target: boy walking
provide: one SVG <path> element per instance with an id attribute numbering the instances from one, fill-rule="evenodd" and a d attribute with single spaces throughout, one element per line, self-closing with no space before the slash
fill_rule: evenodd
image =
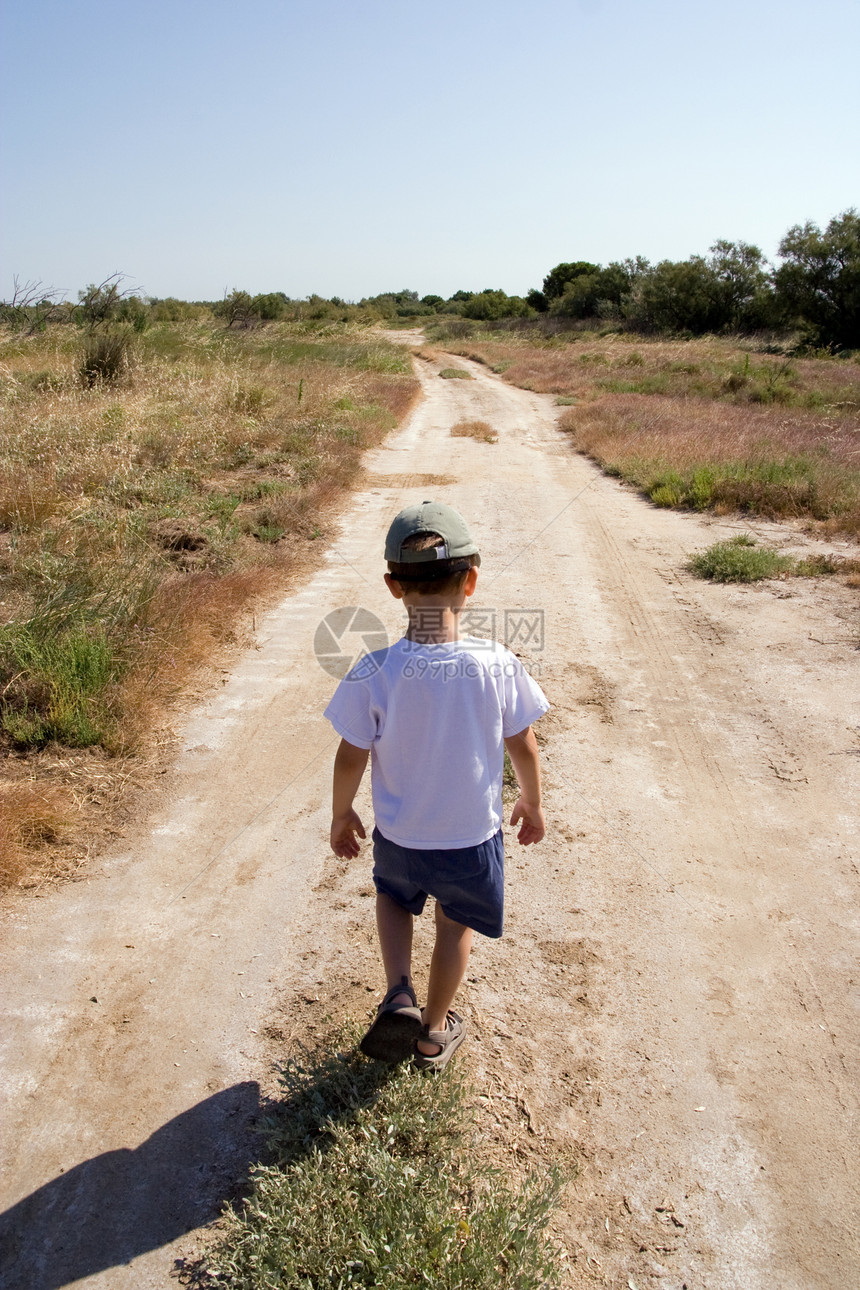
<path id="1" fill-rule="evenodd" d="M 338 857 L 355 858 L 366 832 L 352 805 L 370 755 L 374 821 L 373 837 L 377 927 L 388 990 L 360 1047 L 368 1056 L 392 1063 L 412 1058 L 419 1067 L 442 1069 L 464 1037 L 464 1022 L 451 1006 L 467 967 L 474 931 L 490 937 L 501 937 L 503 916 L 503 854 L 501 802 L 504 749 L 508 751 L 521 790 L 510 819 L 522 846 L 539 842 L 545 834 L 537 745 L 531 724 L 549 708 L 545 696 L 512 653 L 499 644 L 459 634 L 458 618 L 477 583 L 480 556 L 463 518 L 446 504 L 427 501 L 399 512 L 388 531 L 385 549 L 388 589 L 407 608 L 408 630 L 399 643 L 364 657 L 340 683 L 325 713 L 341 738 L 334 765 L 331 848 Z M 428 895 L 435 897 L 436 940 L 431 960 L 426 1006 L 420 1011 L 411 982 L 412 920 L 421 913 Z"/>

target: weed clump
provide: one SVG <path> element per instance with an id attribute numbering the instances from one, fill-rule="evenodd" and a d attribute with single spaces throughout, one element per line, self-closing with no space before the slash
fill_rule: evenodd
<path id="1" fill-rule="evenodd" d="M 441 370 L 439 374 L 442 379 L 473 379 L 472 375 L 464 369 L 451 367 L 448 367 Z"/>
<path id="2" fill-rule="evenodd" d="M 450 434 L 454 437 L 470 437 L 479 442 L 494 444 L 498 442 L 498 435 L 487 422 L 480 420 L 464 420 L 455 424 L 451 429 Z"/>
<path id="3" fill-rule="evenodd" d="M 11 885 L 24 875 L 34 855 L 47 843 L 57 842 L 68 832 L 73 814 L 73 801 L 70 793 L 59 787 L 22 780 L 0 783 L 0 883 Z"/>
<path id="4" fill-rule="evenodd" d="M 39 747 L 53 740 L 74 748 L 86 747 L 108 740 L 111 721 L 102 697 L 110 682 L 118 678 L 120 665 L 113 646 L 101 628 L 71 627 L 56 635 L 42 632 L 36 622 L 10 625 L 0 633 L 0 674 L 10 678 L 4 687 L 0 711 L 0 729 L 16 746 Z"/>
<path id="5" fill-rule="evenodd" d="M 692 571 L 703 578 L 722 583 L 735 582 L 749 583 L 776 576 L 790 570 L 795 561 L 770 549 L 756 546 L 755 540 L 743 533 L 727 541 L 716 543 L 706 550 L 691 557 L 689 564 Z"/>
<path id="6" fill-rule="evenodd" d="M 109 331 L 94 331 L 87 338 L 78 371 L 83 385 L 88 388 L 104 385 L 116 385 L 128 375 L 132 367 L 133 345 L 131 333 L 124 330 Z"/>
<path id="7" fill-rule="evenodd" d="M 560 1191 L 561 1180 L 555 1172 L 528 1175 L 519 1187 L 483 1163 L 472 1139 L 476 1136 L 468 1084 L 458 1072 L 431 1079 L 409 1067 L 391 1068 L 364 1059 L 355 1053 L 356 1034 L 344 1032 L 338 1037 L 348 1050 L 285 1066 L 280 1076 L 286 1099 L 264 1123 L 274 1162 L 254 1168 L 250 1195 L 241 1209 L 229 1211 L 225 1236 L 205 1260 L 200 1284 L 242 1290 L 321 1290 L 325 1288 L 429 1285 L 474 1290 L 540 1290 L 555 1272 L 558 1256 L 545 1231 Z"/>

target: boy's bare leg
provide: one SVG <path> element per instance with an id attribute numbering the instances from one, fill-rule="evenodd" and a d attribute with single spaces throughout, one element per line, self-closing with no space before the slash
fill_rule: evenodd
<path id="1" fill-rule="evenodd" d="M 376 904 L 377 929 L 388 988 L 399 985 L 404 975 L 411 984 L 411 965 L 413 926 L 414 920 L 412 915 L 384 893 L 377 893 Z M 399 994 L 392 999 L 392 1003 L 404 1006 L 412 1006 L 412 1000 L 407 994 Z"/>
<path id="2" fill-rule="evenodd" d="M 448 1012 L 465 973 L 472 945 L 473 934 L 471 929 L 448 918 L 437 901 L 436 908 L 436 940 L 431 960 L 427 1002 L 423 1012 L 424 1021 L 429 1030 L 440 1031 L 446 1028 Z M 417 1044 L 418 1050 L 429 1057 L 440 1051 L 440 1045 L 420 1039 Z"/>

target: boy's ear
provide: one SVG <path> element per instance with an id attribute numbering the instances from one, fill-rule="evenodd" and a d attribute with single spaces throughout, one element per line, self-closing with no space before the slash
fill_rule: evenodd
<path id="1" fill-rule="evenodd" d="M 390 573 L 384 573 L 384 580 L 393 597 L 399 600 L 403 600 L 403 589 L 400 583 L 395 580 Z"/>
<path id="2" fill-rule="evenodd" d="M 478 577 L 478 566 L 472 566 L 468 572 L 464 584 L 464 590 L 467 597 L 473 595 L 476 588 Z"/>

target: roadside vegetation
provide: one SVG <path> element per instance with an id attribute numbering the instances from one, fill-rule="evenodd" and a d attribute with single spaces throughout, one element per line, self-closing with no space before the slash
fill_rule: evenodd
<path id="1" fill-rule="evenodd" d="M 555 1283 L 561 1252 L 546 1231 L 560 1194 L 561 1178 L 552 1171 L 529 1172 L 517 1182 L 488 1162 L 478 1146 L 480 1104 L 466 1077 L 455 1068 L 436 1078 L 403 1066 L 395 1069 L 363 1058 L 354 1050 L 358 1035 L 346 1029 L 318 1054 L 284 1066 L 281 1077 L 283 1098 L 264 1122 L 270 1160 L 254 1169 L 246 1201 L 228 1212 L 219 1241 L 186 1280 L 186 1284 L 242 1290 L 343 1290 L 347 1287 L 437 1286 L 451 1290 L 537 1289 Z"/>
<path id="2" fill-rule="evenodd" d="M 399 422 L 417 392 L 408 354 L 354 323 L 307 321 L 234 329 L 214 317 L 139 324 L 117 292 L 104 313 L 30 329 L 6 327 L 0 334 L 0 743 L 6 773 L 0 789 L 0 872 L 7 883 L 25 876 L 44 843 L 74 837 L 69 824 L 111 795 L 103 781 L 125 782 L 127 757 L 146 748 L 195 670 L 243 631 L 249 606 L 311 560 L 328 525 L 333 502 L 357 479 L 361 453 Z M 94 307 L 103 304 L 110 285 L 95 289 Z"/>
<path id="3" fill-rule="evenodd" d="M 761 545 L 750 534 L 739 534 L 728 540 L 717 543 L 690 557 L 689 568 L 700 577 L 721 583 L 736 582 L 748 583 L 778 577 L 814 577 L 845 573 L 853 585 L 860 585 L 860 560 L 853 558 L 838 559 L 831 555 L 816 555 L 809 557 L 797 558 Z"/>
<path id="4" fill-rule="evenodd" d="M 579 331 L 551 338 L 477 330 L 467 338 L 439 339 L 451 351 L 484 363 L 514 385 L 556 395 L 556 403 L 566 408 L 559 421 L 577 447 L 609 473 L 639 488 L 655 505 L 808 520 L 822 533 L 860 536 L 860 361 L 821 354 L 788 359 L 757 350 L 755 342 L 733 338 L 657 339 L 607 331 Z"/>

